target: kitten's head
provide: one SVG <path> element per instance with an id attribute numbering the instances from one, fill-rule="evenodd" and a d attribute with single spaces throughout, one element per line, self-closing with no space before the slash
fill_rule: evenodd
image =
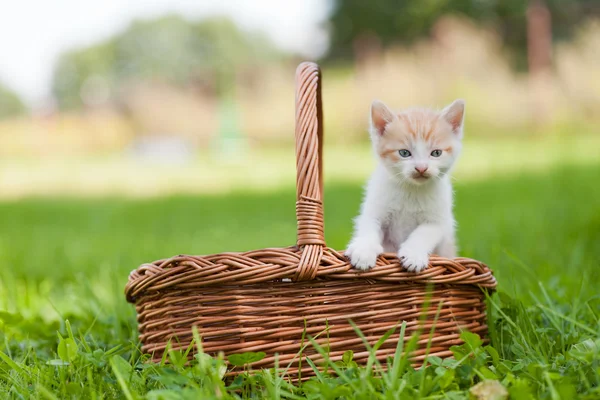
<path id="1" fill-rule="evenodd" d="M 386 105 L 377 100 L 372 103 L 370 133 L 374 148 L 378 156 L 388 171 L 400 181 L 418 185 L 422 185 L 440 178 L 450 171 L 461 150 L 461 141 L 463 133 L 464 101 L 459 99 L 440 111 L 436 111 L 428 109 L 410 109 L 397 113 L 391 112 Z"/>

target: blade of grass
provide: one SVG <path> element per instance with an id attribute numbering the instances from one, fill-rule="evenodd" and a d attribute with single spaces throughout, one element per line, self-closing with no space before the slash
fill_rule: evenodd
<path id="1" fill-rule="evenodd" d="M 110 364 L 113 372 L 127 400 L 134 400 L 134 398 L 124 378 L 115 361 L 114 362 L 115 357 L 120 357 L 116 355 L 109 359 Z"/>

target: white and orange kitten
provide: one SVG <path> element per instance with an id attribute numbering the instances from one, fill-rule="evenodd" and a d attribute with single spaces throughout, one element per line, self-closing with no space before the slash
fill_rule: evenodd
<path id="1" fill-rule="evenodd" d="M 360 214 L 355 220 L 355 231 L 346 253 L 355 268 L 365 270 L 375 266 L 378 255 L 384 252 L 396 252 L 406 270 L 420 272 L 428 266 L 430 254 L 434 253 L 442 257 L 456 258 L 455 225 L 452 209 L 452 189 L 449 173 L 461 151 L 463 131 L 464 100 L 457 100 L 440 111 L 425 109 L 408 109 L 395 114 L 381 101 L 373 101 L 371 108 L 370 133 L 372 144 L 378 159 L 378 164 L 368 183 Z"/>

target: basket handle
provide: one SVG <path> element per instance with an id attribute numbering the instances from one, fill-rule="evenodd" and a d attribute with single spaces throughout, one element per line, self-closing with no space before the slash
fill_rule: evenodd
<path id="1" fill-rule="evenodd" d="M 295 130 L 296 148 L 297 182 L 296 214 L 297 220 L 297 244 L 302 250 L 302 255 L 296 274 L 296 280 L 306 280 L 313 279 L 316 275 L 325 244 L 324 235 L 323 210 L 323 184 L 322 161 L 323 125 L 321 94 L 321 71 L 317 64 L 310 62 L 302 62 L 296 70 L 296 114 L 295 118 L 296 126 Z"/>

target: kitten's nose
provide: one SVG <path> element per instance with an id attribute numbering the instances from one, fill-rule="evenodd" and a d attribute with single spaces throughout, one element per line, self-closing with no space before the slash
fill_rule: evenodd
<path id="1" fill-rule="evenodd" d="M 427 171 L 428 167 L 426 166 L 417 166 L 416 165 L 415 170 L 418 172 L 422 175 Z"/>

